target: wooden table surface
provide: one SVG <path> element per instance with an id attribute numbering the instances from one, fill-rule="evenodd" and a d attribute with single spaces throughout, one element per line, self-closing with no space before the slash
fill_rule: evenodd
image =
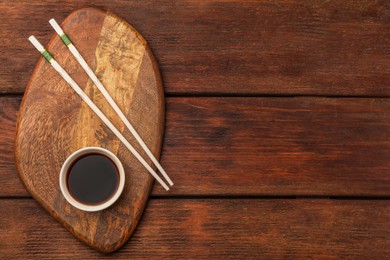
<path id="1" fill-rule="evenodd" d="M 386 259 L 390 252 L 390 1 L 325 1 L 272 0 L 264 1 L 224 1 L 214 0 L 196 1 L 12 1 L 0 0 L 0 7 L 0 255 L 0 259 L 61 258 L 84 259 L 111 258 L 266 258 L 323 258 Z M 140 223 L 133 236 L 120 250 L 108 256 L 97 252 L 81 243 L 53 219 L 29 196 L 17 176 L 14 157 L 15 123 L 22 95 L 39 56 L 26 38 L 33 33 L 46 45 L 53 32 L 47 21 L 54 16 L 59 22 L 78 7 L 92 6 L 109 10 L 120 16 L 139 30 L 149 43 L 160 65 L 166 96 L 166 127 L 161 162 L 176 184 L 168 194 L 156 183 Z"/>

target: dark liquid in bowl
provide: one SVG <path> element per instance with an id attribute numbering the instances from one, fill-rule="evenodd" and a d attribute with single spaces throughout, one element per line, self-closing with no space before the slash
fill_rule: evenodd
<path id="1" fill-rule="evenodd" d="M 111 198 L 115 193 L 119 185 L 119 172 L 114 162 L 109 158 L 103 155 L 95 153 L 91 153 L 82 156 L 76 159 L 69 169 L 67 176 L 67 186 L 70 193 L 73 198 L 83 204 L 92 205 L 102 204 Z"/>

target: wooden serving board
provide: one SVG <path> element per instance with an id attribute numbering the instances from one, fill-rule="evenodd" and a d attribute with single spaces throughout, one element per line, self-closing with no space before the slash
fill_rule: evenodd
<path id="1" fill-rule="evenodd" d="M 144 210 L 154 179 L 94 113 L 42 57 L 38 63 L 25 92 L 19 114 L 15 146 L 16 162 L 20 178 L 31 195 L 56 219 L 78 238 L 92 247 L 102 252 L 111 252 L 121 247 L 132 234 Z M 95 72 L 119 106 L 129 119 L 154 154 L 159 157 L 163 137 L 164 115 L 164 96 L 159 70 L 152 53 L 141 35 L 126 22 L 109 12 L 91 8 L 75 10 L 61 25 Z M 73 207 L 63 198 L 59 186 L 59 173 L 64 160 L 75 151 L 86 146 L 97 146 L 105 148 L 116 154 L 123 164 L 126 176 L 125 188 L 119 200 L 108 209 L 92 213 L 84 212 Z M 56 59 L 115 125 L 146 159 L 147 158 L 118 117 L 56 34 L 54 34 L 46 49 L 50 51 Z M 31 45 L 31 52 L 35 51 Z"/>

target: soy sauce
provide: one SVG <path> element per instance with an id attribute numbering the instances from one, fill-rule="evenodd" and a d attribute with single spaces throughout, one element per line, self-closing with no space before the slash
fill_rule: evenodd
<path id="1" fill-rule="evenodd" d="M 102 204 L 110 199 L 115 193 L 119 185 L 119 172 L 114 162 L 109 158 L 101 154 L 90 153 L 82 156 L 77 159 L 69 169 L 67 176 L 67 184 L 69 192 L 73 198 L 83 204 L 92 205 Z"/>

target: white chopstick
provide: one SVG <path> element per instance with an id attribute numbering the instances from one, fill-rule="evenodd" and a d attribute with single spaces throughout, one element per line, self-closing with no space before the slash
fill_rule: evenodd
<path id="1" fill-rule="evenodd" d="M 58 35 L 60 36 L 63 42 L 68 48 L 73 55 L 96 86 L 101 92 L 111 106 L 135 138 L 158 169 L 166 180 L 172 187 L 173 183 L 167 174 L 158 161 L 147 146 L 138 133 L 112 98 L 106 89 L 82 56 L 66 34 L 64 33 L 62 29 L 53 17 L 49 22 Z"/>
<path id="2" fill-rule="evenodd" d="M 169 191 L 169 188 L 157 174 L 142 157 L 117 129 L 111 122 L 102 112 L 92 101 L 86 94 L 69 75 L 55 60 L 51 54 L 46 50 L 44 48 L 34 36 L 30 36 L 29 40 L 51 65 L 73 89 L 87 104 L 96 114 L 110 129 L 117 137 L 128 149 L 141 163 L 158 182 L 163 186 L 165 190 Z"/>

